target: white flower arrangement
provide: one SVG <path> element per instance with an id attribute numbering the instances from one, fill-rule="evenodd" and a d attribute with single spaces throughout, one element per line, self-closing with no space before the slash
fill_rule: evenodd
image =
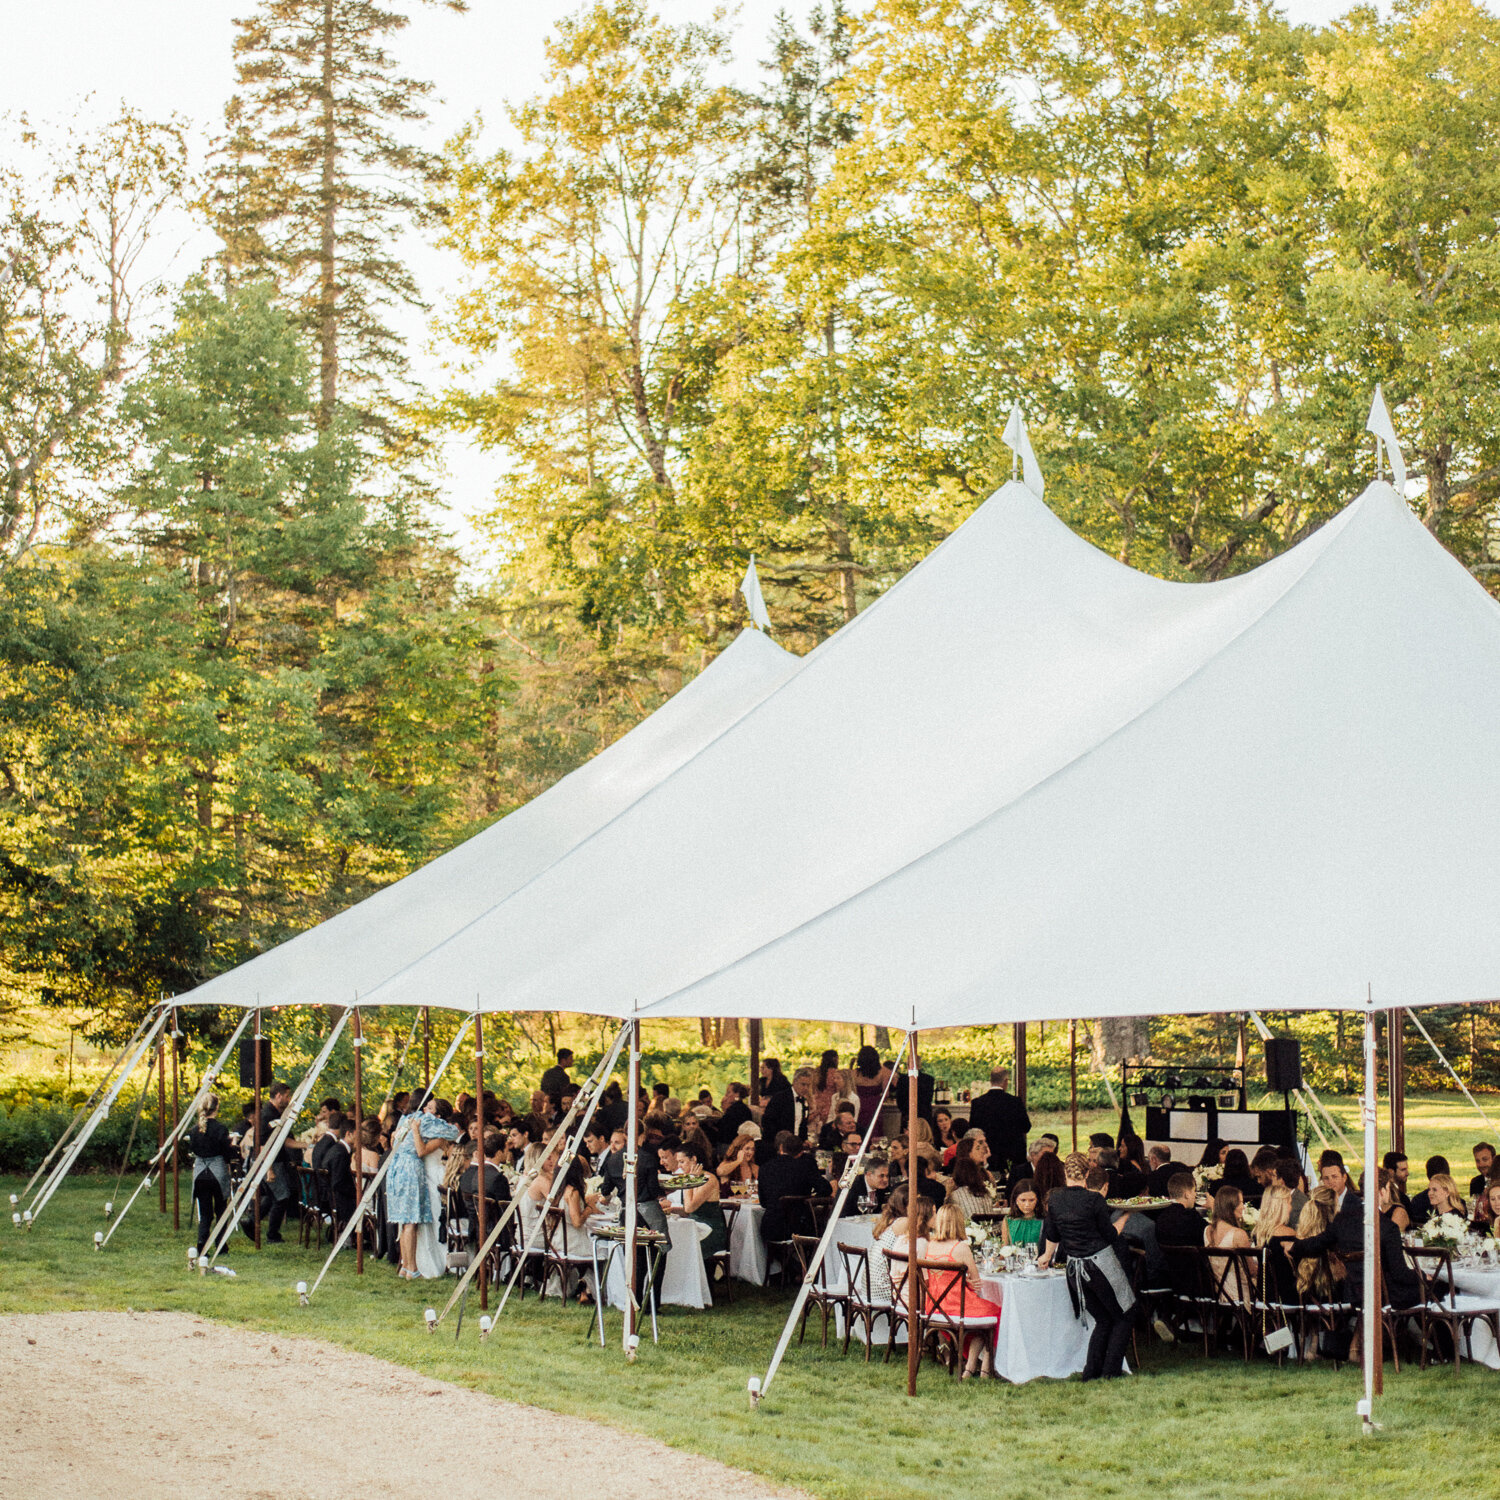
<path id="1" fill-rule="evenodd" d="M 600 1190 L 604 1181 L 602 1175 L 595 1175 L 587 1178 L 585 1184 L 587 1192 L 591 1194 L 597 1194 Z"/>
<path id="2" fill-rule="evenodd" d="M 1430 1246 L 1443 1246 L 1456 1249 L 1468 1239 L 1468 1226 L 1464 1218 L 1456 1213 L 1448 1212 L 1429 1219 L 1421 1228 L 1419 1232 L 1424 1244 Z"/>
<path id="3" fill-rule="evenodd" d="M 1247 1232 L 1253 1230 L 1260 1216 L 1260 1210 L 1257 1205 L 1242 1205 L 1241 1216 L 1241 1225 Z"/>
<path id="4" fill-rule="evenodd" d="M 1220 1163 L 1208 1166 L 1200 1166 L 1194 1170 L 1195 1182 L 1200 1191 L 1206 1191 L 1210 1184 L 1219 1182 L 1223 1175 L 1223 1167 Z"/>
<path id="5" fill-rule="evenodd" d="M 969 1223 L 966 1227 L 966 1237 L 973 1248 L 980 1249 L 990 1237 L 987 1225 L 980 1223 Z"/>

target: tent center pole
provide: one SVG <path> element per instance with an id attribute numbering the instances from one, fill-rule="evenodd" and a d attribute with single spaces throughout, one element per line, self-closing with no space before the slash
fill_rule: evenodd
<path id="1" fill-rule="evenodd" d="M 923 1285 L 918 1260 L 916 1227 L 919 1217 L 918 1202 L 919 1174 L 915 1126 L 918 1116 L 918 1092 L 919 1068 L 917 1031 L 913 1026 L 908 1053 L 908 1080 L 907 1180 L 908 1184 L 907 1246 L 909 1255 L 907 1279 L 908 1295 L 908 1356 L 907 1393 L 910 1398 L 915 1396 L 922 1340 Z"/>
<path id="2" fill-rule="evenodd" d="M 354 1114 L 355 1140 L 353 1152 L 356 1187 L 356 1213 L 364 1195 L 363 1148 L 362 1136 L 363 1114 L 362 1087 L 362 1014 L 356 1006 L 353 1017 L 354 1087 Z M 356 1228 L 355 1249 L 355 1267 L 357 1275 L 364 1275 L 363 1224 Z"/>

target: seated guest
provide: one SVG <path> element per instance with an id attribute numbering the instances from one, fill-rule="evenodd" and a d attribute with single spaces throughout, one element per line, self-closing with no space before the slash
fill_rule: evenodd
<path id="1" fill-rule="evenodd" d="M 1427 1192 L 1430 1218 L 1451 1213 L 1467 1219 L 1467 1206 L 1463 1197 L 1459 1194 L 1457 1184 L 1450 1174 L 1439 1172 L 1430 1176 Z"/>
<path id="2" fill-rule="evenodd" d="M 983 1297 L 977 1266 L 966 1233 L 966 1215 L 950 1201 L 935 1212 L 931 1233 L 921 1259 L 963 1269 L 962 1279 L 950 1272 L 926 1271 L 924 1312 L 929 1315 L 940 1311 L 954 1318 L 964 1318 L 961 1356 L 965 1361 L 961 1378 L 990 1373 L 1001 1308 Z M 971 1320 L 994 1320 L 972 1334 L 968 1330 Z"/>
<path id="3" fill-rule="evenodd" d="M 1159 1144 L 1151 1147 L 1148 1154 L 1147 1193 L 1157 1198 L 1170 1196 L 1168 1185 L 1171 1178 L 1188 1169 L 1174 1161 L 1168 1147 Z"/>
<path id="4" fill-rule="evenodd" d="M 1409 1216 L 1413 1225 L 1419 1228 L 1432 1216 L 1432 1204 L 1429 1190 L 1425 1190 L 1411 1197 L 1408 1209 Z M 1448 1160 L 1439 1154 L 1427 1159 L 1424 1170 L 1429 1183 L 1438 1174 L 1450 1175 L 1450 1166 Z"/>
<path id="5" fill-rule="evenodd" d="M 946 1203 L 955 1207 L 968 1219 L 977 1213 L 989 1213 L 995 1210 L 995 1201 L 988 1173 L 983 1166 L 989 1152 L 981 1135 L 971 1134 L 958 1143 L 952 1166 L 952 1185 L 947 1194 Z"/>
<path id="6" fill-rule="evenodd" d="M 794 1233 L 812 1233 L 814 1227 L 804 1207 L 799 1213 L 797 1205 L 783 1205 L 786 1198 L 831 1197 L 830 1184 L 818 1170 L 815 1161 L 802 1153 L 801 1141 L 789 1131 L 782 1131 L 775 1140 L 775 1153 L 759 1169 L 760 1202 L 764 1211 L 761 1223 L 762 1238 L 768 1245 L 790 1239 Z"/>
<path id="7" fill-rule="evenodd" d="M 1205 1219 L 1196 1209 L 1197 1187 L 1191 1171 L 1180 1170 L 1167 1183 L 1167 1196 L 1172 1200 L 1156 1217 L 1156 1237 L 1159 1250 L 1197 1249 L 1204 1244 Z M 1197 1273 L 1187 1257 L 1164 1253 L 1166 1283 L 1179 1293 L 1193 1293 L 1197 1287 Z"/>
<path id="8" fill-rule="evenodd" d="M 732 1081 L 726 1087 L 723 1097 L 722 1112 L 716 1124 L 716 1134 L 721 1146 L 730 1144 L 744 1123 L 754 1123 L 748 1103 L 748 1085 Z"/>
<path id="9" fill-rule="evenodd" d="M 706 1128 L 709 1123 L 717 1120 L 720 1113 L 719 1109 L 714 1104 L 712 1092 L 706 1088 L 700 1088 L 697 1098 L 690 1107 L 691 1111 Z"/>
<path id="10" fill-rule="evenodd" d="M 1136 1300 L 1116 1247 L 1117 1236 L 1108 1205 L 1100 1195 L 1087 1189 L 1088 1158 L 1073 1152 L 1064 1163 L 1065 1183 L 1049 1195 L 1043 1230 L 1044 1249 L 1037 1263 L 1045 1269 L 1061 1256 L 1067 1258 L 1070 1286 L 1081 1292 L 1082 1304 L 1094 1322 L 1081 1380 L 1116 1378 L 1124 1373 L 1124 1357 L 1132 1326 L 1131 1314 Z"/>
<path id="11" fill-rule="evenodd" d="M 1279 1158 L 1276 1148 L 1269 1146 L 1261 1146 L 1249 1163 L 1250 1175 L 1255 1185 L 1254 1196 L 1247 1195 L 1247 1202 L 1259 1204 L 1266 1190 L 1276 1179 L 1276 1165 Z"/>
<path id="12" fill-rule="evenodd" d="M 918 1194 L 939 1207 L 946 1199 L 946 1187 L 930 1174 L 927 1162 L 921 1153 L 920 1146 L 916 1161 Z M 907 1139 L 904 1135 L 899 1137 L 890 1146 L 889 1157 L 893 1176 L 908 1181 L 912 1180 L 907 1161 Z M 919 1125 L 926 1123 L 918 1120 Z"/>
<path id="13" fill-rule="evenodd" d="M 314 1142 L 310 1156 L 310 1163 L 314 1170 L 328 1170 L 330 1152 L 341 1148 L 346 1121 L 342 1112 L 336 1110 L 323 1116 L 325 1130 Z"/>
<path id="14" fill-rule="evenodd" d="M 1242 1201 L 1249 1201 L 1252 1195 L 1259 1197 L 1259 1185 L 1250 1171 L 1248 1158 L 1243 1150 L 1231 1147 L 1226 1151 L 1223 1162 L 1223 1173 L 1219 1186 L 1231 1186 L 1240 1192 Z"/>
<path id="15" fill-rule="evenodd" d="M 1064 1185 L 1065 1175 L 1061 1159 L 1055 1152 L 1043 1151 L 1034 1166 L 1032 1180 L 1039 1199 L 1039 1211 L 1044 1217 L 1051 1193 Z"/>
<path id="16" fill-rule="evenodd" d="M 833 1117 L 821 1127 L 818 1138 L 818 1149 L 828 1151 L 839 1150 L 849 1135 L 858 1133 L 858 1108 L 846 1102 L 837 1105 Z"/>
<path id="17" fill-rule="evenodd" d="M 328 1172 L 329 1190 L 336 1221 L 340 1225 L 346 1224 L 353 1216 L 358 1202 L 357 1186 L 353 1169 L 353 1153 L 357 1146 L 353 1119 L 336 1112 L 329 1117 L 329 1134 L 334 1143 L 332 1149 L 324 1153 L 323 1168 Z"/>
<path id="18" fill-rule="evenodd" d="M 1393 1203 L 1398 1205 L 1410 1215 L 1410 1199 L 1407 1192 L 1410 1168 L 1408 1158 L 1405 1153 L 1393 1150 L 1386 1152 L 1382 1160 L 1382 1167 L 1392 1173 L 1392 1191 Z"/>
<path id="19" fill-rule="evenodd" d="M 1383 1299 L 1393 1307 L 1408 1308 L 1416 1306 L 1422 1299 L 1419 1276 L 1406 1257 L 1401 1228 L 1395 1217 L 1394 1174 L 1378 1168 L 1379 1241 Z"/>
<path id="20" fill-rule="evenodd" d="M 1476 1202 L 1472 1228 L 1483 1236 L 1500 1239 L 1500 1181 L 1491 1179 L 1486 1182 L 1484 1191 Z"/>
<path id="21" fill-rule="evenodd" d="M 509 1180 L 501 1169 L 504 1150 L 504 1138 L 498 1129 L 489 1126 L 483 1133 L 484 1191 L 487 1198 L 503 1206 L 509 1203 L 511 1196 Z M 463 1169 L 458 1180 L 458 1188 L 464 1199 L 471 1220 L 477 1232 L 477 1186 L 479 1179 L 477 1165 L 472 1162 Z M 495 1220 L 487 1214 L 487 1227 L 493 1227 Z"/>
<path id="22" fill-rule="evenodd" d="M 932 1118 L 935 1134 L 935 1143 L 945 1163 L 951 1160 L 951 1152 L 961 1137 L 962 1132 L 955 1133 L 953 1126 L 953 1115 L 949 1106 L 939 1105 L 934 1109 Z"/>
<path id="23" fill-rule="evenodd" d="M 910 1235 L 915 1230 L 916 1251 L 919 1255 L 925 1250 L 927 1233 L 935 1210 L 930 1201 L 918 1197 L 913 1224 L 908 1219 L 909 1188 L 903 1184 L 892 1192 L 873 1229 L 869 1262 L 871 1300 L 877 1305 L 893 1305 L 897 1301 L 893 1288 L 892 1268 L 885 1252 L 894 1251 L 909 1255 L 911 1251 Z M 905 1276 L 905 1266 L 896 1271 L 897 1280 Z"/>
<path id="24" fill-rule="evenodd" d="M 1101 1151 L 1114 1150 L 1114 1139 L 1108 1132 L 1095 1132 L 1090 1134 L 1087 1155 L 1089 1162 L 1091 1166 L 1098 1165 Z"/>
<path id="25" fill-rule="evenodd" d="M 724 1150 L 724 1154 L 715 1171 L 722 1183 L 753 1182 L 757 1176 L 756 1148 L 761 1136 L 760 1126 L 747 1119 L 740 1126 L 737 1134 Z"/>
<path id="26" fill-rule="evenodd" d="M 716 1167 L 718 1158 L 701 1125 L 696 1116 L 688 1113 L 680 1117 L 680 1139 L 684 1147 L 691 1143 L 695 1147 L 698 1154 L 697 1159 L 706 1162 L 710 1171 Z"/>
<path id="27" fill-rule="evenodd" d="M 1295 1263 L 1310 1257 L 1327 1254 L 1338 1255 L 1341 1260 L 1349 1255 L 1363 1253 L 1363 1207 L 1359 1197 L 1350 1184 L 1341 1157 L 1337 1152 L 1325 1152 L 1320 1160 L 1320 1185 L 1333 1194 L 1334 1208 L 1331 1222 L 1318 1233 L 1302 1235 L 1290 1246 L 1289 1253 Z M 1349 1273 L 1348 1261 L 1344 1261 L 1344 1274 L 1349 1300 L 1357 1301 L 1358 1289 Z"/>
<path id="28" fill-rule="evenodd" d="M 1048 1148 L 1039 1137 L 1030 1146 L 1022 1159 L 1011 1164 L 1006 1183 L 1007 1196 L 1013 1196 L 1018 1183 L 1023 1180 L 1032 1180 L 1036 1165 L 1043 1154 L 1047 1154 Z"/>
<path id="29" fill-rule="evenodd" d="M 1494 1146 L 1487 1142 L 1480 1142 L 1473 1149 L 1473 1158 L 1478 1173 L 1470 1180 L 1469 1197 L 1477 1197 L 1483 1192 L 1486 1181 L 1496 1160 L 1496 1152 Z"/>
<path id="30" fill-rule="evenodd" d="M 855 1179 L 845 1200 L 843 1216 L 860 1215 L 882 1212 L 891 1195 L 889 1164 L 885 1157 L 873 1154 L 867 1161 L 864 1172 Z"/>
<path id="31" fill-rule="evenodd" d="M 683 1142 L 677 1154 L 679 1170 L 693 1176 L 701 1175 L 705 1178 L 700 1185 L 683 1189 L 683 1201 L 680 1206 L 665 1198 L 660 1202 L 663 1213 L 692 1219 L 708 1227 L 710 1233 L 700 1241 L 700 1249 L 706 1266 L 715 1254 L 728 1248 L 728 1228 L 720 1202 L 720 1187 L 718 1178 L 708 1167 L 706 1144 L 699 1139 Z"/>
<path id="32" fill-rule="evenodd" d="M 593 1121 L 607 1139 L 617 1130 L 627 1129 L 628 1124 L 628 1105 L 623 1096 L 623 1091 L 618 1081 L 612 1079 L 604 1090 Z"/>
<path id="33" fill-rule="evenodd" d="M 1127 1133 L 1121 1136 L 1118 1151 L 1118 1159 L 1112 1175 L 1110 1197 L 1129 1198 L 1147 1195 L 1148 1189 L 1148 1177 L 1144 1152 L 1144 1143 L 1135 1134 Z"/>
<path id="34" fill-rule="evenodd" d="M 1289 1222 L 1295 1229 L 1308 1202 L 1305 1180 L 1300 1163 L 1293 1158 L 1283 1157 L 1277 1160 L 1275 1168 L 1275 1181 L 1289 1190 L 1291 1198 L 1289 1213 Z"/>
<path id="35" fill-rule="evenodd" d="M 1002 1244 L 1021 1246 L 1039 1246 L 1042 1228 L 1039 1196 L 1031 1179 L 1022 1179 L 1016 1186 L 1010 1197 L 1011 1212 L 1002 1223 Z"/>
<path id="36" fill-rule="evenodd" d="M 1199 1168 L 1209 1168 L 1222 1166 L 1226 1154 L 1229 1148 L 1227 1144 L 1216 1137 L 1210 1137 L 1206 1143 L 1198 1164 Z"/>
<path id="37" fill-rule="evenodd" d="M 1218 1188 L 1214 1196 L 1211 1218 L 1204 1235 L 1204 1244 L 1210 1251 L 1230 1249 L 1252 1249 L 1252 1243 L 1241 1222 L 1243 1199 L 1240 1189 L 1232 1185 L 1225 1185 Z M 1226 1266 L 1226 1257 L 1210 1254 L 1209 1259 L 1216 1285 L 1220 1286 L 1219 1301 L 1247 1304 L 1254 1299 L 1258 1262 Z"/>
<path id="38" fill-rule="evenodd" d="M 588 1159 L 587 1164 L 592 1174 L 602 1175 L 602 1161 L 608 1150 L 609 1135 L 597 1124 L 597 1111 L 595 1119 L 591 1121 L 583 1137 L 583 1147 Z"/>
<path id="39" fill-rule="evenodd" d="M 1331 1252 L 1327 1254 L 1300 1258 L 1293 1256 L 1298 1291 L 1301 1296 L 1324 1300 L 1331 1299 L 1344 1280 L 1343 1262 Z M 1320 1184 L 1312 1193 L 1296 1223 L 1297 1240 L 1312 1239 L 1325 1233 L 1332 1226 L 1336 1210 L 1336 1196 L 1332 1190 Z"/>

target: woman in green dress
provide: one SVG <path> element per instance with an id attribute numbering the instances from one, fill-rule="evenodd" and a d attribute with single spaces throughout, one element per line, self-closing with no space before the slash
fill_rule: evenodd
<path id="1" fill-rule="evenodd" d="M 678 1170 L 685 1175 L 701 1175 L 704 1180 L 699 1186 L 683 1189 L 684 1199 L 682 1206 L 663 1204 L 665 1211 L 693 1219 L 708 1226 L 709 1234 L 701 1240 L 700 1248 L 706 1264 L 711 1264 L 711 1256 L 728 1248 L 728 1227 L 720 1202 L 720 1184 L 716 1174 L 708 1170 L 707 1151 L 699 1141 L 691 1140 L 683 1143 L 677 1153 Z"/>
<path id="2" fill-rule="evenodd" d="M 1002 1242 L 1006 1244 L 1025 1246 L 1038 1246 L 1040 1239 L 1043 1221 L 1038 1213 L 1038 1195 L 1031 1179 L 1022 1179 L 1017 1183 L 1011 1199 L 1011 1213 L 1003 1223 Z"/>

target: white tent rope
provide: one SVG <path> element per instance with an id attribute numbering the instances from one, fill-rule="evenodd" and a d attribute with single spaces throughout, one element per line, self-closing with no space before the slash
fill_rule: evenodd
<path id="1" fill-rule="evenodd" d="M 1302 1088 L 1289 1091 L 1296 1097 L 1323 1146 L 1329 1149 L 1330 1143 L 1319 1124 L 1317 1116 L 1304 1099 L 1304 1095 L 1321 1112 L 1331 1129 L 1347 1146 L 1353 1144 L 1347 1131 L 1327 1109 L 1310 1085 L 1304 1081 Z M 1263 1041 L 1271 1039 L 1273 1035 L 1257 1012 L 1248 1010 L 1248 1015 Z"/>
<path id="2" fill-rule="evenodd" d="M 632 1024 L 627 1022 L 621 1026 L 612 1046 L 581 1089 L 546 1145 L 541 1159 L 546 1162 L 587 1099 L 587 1106 L 577 1130 L 565 1147 L 564 1158 L 570 1160 L 575 1153 L 603 1092 L 604 1084 L 617 1059 Z M 438 1319 L 440 1323 L 458 1302 L 506 1225 L 518 1211 L 521 1197 L 518 1191 L 471 1261 Z M 503 1311 L 510 1292 L 528 1257 L 535 1248 L 534 1239 L 563 1184 L 564 1172 L 558 1172 L 555 1177 L 530 1241 L 523 1247 L 495 1315 Z"/>
<path id="3" fill-rule="evenodd" d="M 164 1005 L 139 1042 L 114 1083 L 97 1105 L 85 1125 L 61 1159 L 32 1204 L 30 1210 L 32 1222 L 37 1218 L 81 1154 L 93 1134 L 108 1115 L 115 1101 L 143 1055 L 149 1052 L 169 1016 Z"/>
<path id="4" fill-rule="evenodd" d="M 244 1017 L 213 1065 L 204 1074 L 198 1090 L 149 1164 L 146 1174 L 112 1222 L 101 1243 L 101 1248 L 107 1246 L 114 1233 L 141 1193 L 154 1182 L 156 1172 L 175 1145 L 188 1131 L 198 1111 L 228 1059 L 240 1037 L 253 1018 L 255 1012 L 247 1010 Z"/>
<path id="5" fill-rule="evenodd" d="M 225 1208 L 214 1228 L 207 1248 L 210 1265 L 222 1252 L 239 1220 L 245 1204 L 251 1202 L 285 1141 L 290 1134 L 318 1076 L 326 1065 L 343 1030 L 353 1013 L 353 1007 L 347 1007 L 313 1063 L 293 1092 L 289 1102 L 234 1198 Z"/>
<path id="6" fill-rule="evenodd" d="M 150 1021 L 152 1011 L 148 1010 L 138 1023 L 134 1031 L 114 1059 L 83 1105 L 75 1113 L 73 1119 L 39 1164 L 22 1190 L 20 1196 L 25 1196 L 46 1172 L 51 1163 L 95 1105 L 114 1077 L 123 1060 Z"/>
<path id="7" fill-rule="evenodd" d="M 503 1312 L 510 1294 L 523 1270 L 527 1259 L 538 1247 L 538 1240 L 544 1230 L 547 1213 L 552 1209 L 564 1183 L 565 1172 L 557 1172 L 532 1231 L 521 1251 L 496 1311 L 496 1317 Z M 602 1092 L 602 1084 L 588 1093 L 588 1103 L 578 1127 L 564 1148 L 564 1160 L 570 1160 L 575 1154 L 593 1116 Z M 627 1021 L 621 1027 L 607 1058 L 590 1081 L 608 1076 L 631 1029 L 631 1022 Z M 451 1309 L 482 1260 L 481 1256 L 475 1259 L 444 1310 L 444 1315 Z M 550 1155 L 569 1122 L 566 1117 L 547 1145 L 543 1161 Z M 518 1209 L 520 1200 L 518 1194 L 502 1219 L 502 1224 Z M 584 1094 L 580 1093 L 569 1112 L 570 1116 L 576 1112 Z M 498 1235 L 500 1224 L 486 1241 L 486 1251 Z M 605 1289 L 598 1287 L 596 1293 L 602 1301 Z"/>
<path id="8" fill-rule="evenodd" d="M 802 1312 L 841 1221 L 843 1206 L 867 1154 L 892 1084 L 899 1075 L 901 1063 L 909 1047 L 912 1033 L 908 1032 L 904 1039 L 864 1138 L 857 1158 L 846 1162 L 840 1185 L 817 1249 L 809 1265 L 761 1386 L 759 1394 L 763 1398 L 769 1389 L 790 1342 L 793 1328 Z M 908 1121 L 908 1153 L 907 1160 L 908 1182 L 916 1184 L 913 1121 Z"/>
<path id="9" fill-rule="evenodd" d="M 1411 1018 L 1437 1058 L 1463 1093 L 1467 1100 L 1489 1127 L 1492 1131 L 1497 1128 L 1479 1104 L 1430 1035 L 1417 1014 L 1415 1010 L 1407 1009 L 1404 1013 Z"/>
<path id="10" fill-rule="evenodd" d="M 412 1027 L 397 1059 L 387 1091 L 381 1105 L 382 1110 L 394 1096 L 407 1056 L 416 1037 L 421 1020 L 421 1009 L 417 1008 L 414 1013 Z"/>
<path id="11" fill-rule="evenodd" d="M 334 1261 L 372 1207 L 379 1188 L 386 1176 L 394 1156 L 394 1152 L 388 1152 L 371 1178 L 355 1211 L 340 1233 L 308 1294 L 309 1300 L 321 1283 Z M 436 1086 L 446 1071 L 467 1033 L 466 1026 L 461 1022 L 456 1029 L 454 1037 L 424 1091 L 428 1092 Z M 394 1079 L 388 1099 L 394 1095 Z"/>

